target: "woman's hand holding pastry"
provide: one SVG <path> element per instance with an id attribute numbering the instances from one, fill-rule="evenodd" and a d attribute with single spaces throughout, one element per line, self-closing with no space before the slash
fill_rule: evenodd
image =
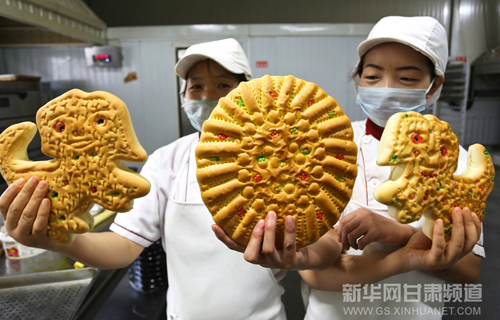
<path id="1" fill-rule="evenodd" d="M 342 243 L 344 250 L 348 250 L 350 247 L 362 250 L 369 244 L 373 242 L 378 242 L 388 246 L 392 246 L 405 245 L 417 229 L 409 225 L 402 224 L 392 219 L 390 219 L 364 208 L 360 208 L 356 210 L 340 219 L 338 226 L 336 228 L 338 237 L 338 241 Z"/>
<path id="2" fill-rule="evenodd" d="M 452 211 L 453 230 L 450 241 L 446 244 L 443 223 L 441 219 L 436 220 L 433 232 L 433 240 L 431 240 L 420 231 L 413 235 L 406 246 L 399 250 L 403 261 L 407 270 L 429 270 L 442 269 L 450 267 L 463 257 L 470 253 L 480 237 L 481 233 L 481 222 L 475 213 L 471 213 L 468 207 L 461 209 L 457 207 Z"/>
<path id="3" fill-rule="evenodd" d="M 283 246 L 283 250 L 277 250 L 275 244 L 277 218 L 275 212 L 271 211 L 267 215 L 266 220 L 260 220 L 256 225 L 252 233 L 248 244 L 246 247 L 237 243 L 233 240 L 217 225 L 213 225 L 213 230 L 219 240 L 223 242 L 230 249 L 244 253 L 245 260 L 251 263 L 260 265 L 264 267 L 284 269 L 300 269 L 304 267 L 307 261 L 308 255 L 308 251 L 307 247 L 296 250 L 296 244 L 295 223 L 292 216 L 285 217 L 285 233 Z"/>
<path id="4" fill-rule="evenodd" d="M 4 219 L 7 232 L 13 238 L 20 243 L 27 246 L 45 248 L 50 241 L 47 234 L 47 227 L 50 208 L 50 201 L 46 197 L 48 187 L 48 183 L 35 175 L 26 182 L 23 178 L 10 185 L 0 198 L 0 211 Z"/>

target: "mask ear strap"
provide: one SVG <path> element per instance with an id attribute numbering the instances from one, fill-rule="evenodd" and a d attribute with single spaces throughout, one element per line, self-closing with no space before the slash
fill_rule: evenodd
<path id="1" fill-rule="evenodd" d="M 435 79 L 434 78 L 431 82 L 430 86 L 429 87 L 425 93 L 427 94 L 427 92 L 428 94 L 431 89 L 434 83 Z"/>

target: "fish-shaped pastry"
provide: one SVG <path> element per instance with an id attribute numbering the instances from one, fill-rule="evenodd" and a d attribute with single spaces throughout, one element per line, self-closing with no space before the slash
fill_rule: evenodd
<path id="1" fill-rule="evenodd" d="M 468 162 L 466 170 L 461 175 L 454 175 L 457 169 L 459 150 L 459 143 L 449 124 L 432 115 L 422 115 L 416 112 L 401 112 L 393 115 L 388 121 L 381 139 L 377 164 L 381 166 L 393 166 L 389 180 L 382 183 L 374 190 L 374 196 L 376 200 L 388 206 L 389 214 L 402 223 L 409 223 L 420 219 L 423 214 L 425 219 L 422 230 L 428 237 L 432 238 L 434 224 L 436 219 L 443 219 L 445 238 L 450 239 L 453 226 L 451 217 L 451 213 L 454 207 L 469 207 L 471 212 L 475 212 L 482 222 L 485 215 L 486 199 L 494 187 L 495 171 L 494 164 L 488 151 L 480 144 L 471 145 L 468 150 Z"/>
<path id="2" fill-rule="evenodd" d="M 142 162 L 146 160 L 147 154 L 140 144 L 135 134 L 127 107 L 119 98 L 107 92 L 101 91 L 86 93 L 76 88 L 48 102 L 37 111 L 36 120 L 41 139 L 42 152 L 53 159 L 45 161 L 31 161 L 27 155 L 27 148 L 37 131 L 37 126 L 31 122 L 24 122 L 10 126 L 0 136 L 0 162 L 1 174 L 9 185 L 23 176 L 26 180 L 35 175 L 48 182 L 49 188 L 47 195 L 51 203 L 51 207 L 48 226 L 48 236 L 56 242 L 69 243 L 73 241 L 76 234 L 86 232 L 93 228 L 93 218 L 89 212 L 94 202 L 109 210 L 123 212 L 130 210 L 134 199 L 144 196 L 150 191 L 150 183 L 143 177 L 125 166 L 123 161 Z"/>

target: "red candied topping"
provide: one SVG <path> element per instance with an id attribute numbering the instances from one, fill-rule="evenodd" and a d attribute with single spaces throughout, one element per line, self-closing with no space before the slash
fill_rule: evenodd
<path id="1" fill-rule="evenodd" d="M 63 180 L 63 184 L 67 186 L 68 184 L 69 186 L 69 180 Z"/>
<path id="2" fill-rule="evenodd" d="M 419 151 L 414 151 L 413 153 L 414 157 L 418 157 L 420 153 Z"/>
<path id="3" fill-rule="evenodd" d="M 240 217 L 242 217 L 246 214 L 246 210 L 242 208 L 238 211 L 237 215 Z"/>
<path id="4" fill-rule="evenodd" d="M 264 178 L 260 175 L 258 174 L 257 174 L 253 177 L 254 181 L 259 182 Z"/>
<path id="5" fill-rule="evenodd" d="M 421 172 L 421 175 L 425 177 L 426 178 L 433 178 L 437 177 L 437 174 L 436 173 L 428 174 L 427 174 L 423 172 Z"/>
<path id="6" fill-rule="evenodd" d="M 448 201 L 446 200 L 445 199 L 443 204 L 446 205 L 444 206 L 448 205 Z"/>
<path id="7" fill-rule="evenodd" d="M 459 204 L 454 204 L 453 207 L 459 207 Z"/>
<path id="8" fill-rule="evenodd" d="M 97 188 L 96 187 L 92 187 L 91 189 L 92 193 L 96 193 L 97 192 Z"/>
<path id="9" fill-rule="evenodd" d="M 309 176 L 305 173 L 301 173 L 299 177 L 301 180 L 306 180 L 308 177 Z"/>
<path id="10" fill-rule="evenodd" d="M 447 146 L 441 146 L 440 150 L 443 157 L 447 157 L 448 155 L 448 151 L 446 147 Z"/>
<path id="11" fill-rule="evenodd" d="M 277 130 L 273 130 L 272 132 L 271 130 L 270 136 L 271 134 L 272 138 L 276 138 L 280 136 L 280 134 Z"/>
<path id="12" fill-rule="evenodd" d="M 423 201 L 427 201 L 428 199 L 428 195 L 426 194 L 425 196 L 424 194 Z"/>
<path id="13" fill-rule="evenodd" d="M 339 160 L 343 160 L 345 158 L 344 155 L 340 154 L 338 154 L 334 157 Z"/>
<path id="14" fill-rule="evenodd" d="M 415 199 L 415 195 L 413 194 L 412 193 L 409 197 L 410 200 L 414 200 Z"/>
<path id="15" fill-rule="evenodd" d="M 228 136 L 225 136 L 227 135 L 220 133 L 222 134 L 218 134 L 217 136 L 220 140 L 224 140 L 228 138 Z"/>
<path id="16" fill-rule="evenodd" d="M 309 106 L 313 105 L 315 102 L 315 100 L 314 99 L 310 99 L 307 104 Z"/>
<path id="17" fill-rule="evenodd" d="M 61 133 L 64 132 L 65 128 L 65 127 L 64 123 L 59 121 L 59 122 L 56 123 L 55 127 L 57 132 Z"/>
<path id="18" fill-rule="evenodd" d="M 440 166 L 440 168 L 442 171 L 445 165 L 445 163 L 441 163 Z"/>
<path id="19" fill-rule="evenodd" d="M 277 93 L 276 93 L 273 91 L 269 91 L 269 94 L 274 98 L 272 99 L 277 99 L 278 97 Z"/>
<path id="20" fill-rule="evenodd" d="M 421 136 L 417 133 L 413 133 L 411 136 L 411 141 L 415 144 L 419 144 L 423 141 L 423 137 Z"/>
<path id="21" fill-rule="evenodd" d="M 317 210 L 316 213 L 316 215 L 317 219 L 322 220 L 324 215 L 323 214 L 321 211 Z"/>
<path id="22" fill-rule="evenodd" d="M 458 187 L 458 184 L 455 184 L 455 189 L 458 189 L 459 185 Z"/>
<path id="23" fill-rule="evenodd" d="M 479 187 L 482 193 L 483 191 L 484 193 L 484 186 L 480 185 Z"/>

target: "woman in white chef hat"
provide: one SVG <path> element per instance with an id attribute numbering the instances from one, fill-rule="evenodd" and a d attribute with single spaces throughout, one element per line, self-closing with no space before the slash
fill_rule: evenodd
<path id="1" fill-rule="evenodd" d="M 23 224 L 8 232 L 18 241 L 29 246 L 41 246 L 50 250 L 61 252 L 86 265 L 101 268 L 121 268 L 127 266 L 137 258 L 143 249 L 161 238 L 167 259 L 168 288 L 167 295 L 167 319 L 191 320 L 252 319 L 286 319 L 281 297 L 284 291 L 279 282 L 287 271 L 270 269 L 247 263 L 239 253 L 229 250 L 215 238 L 210 228 L 213 223 L 211 215 L 203 204 L 196 177 L 195 147 L 199 141 L 199 133 L 195 132 L 157 150 L 149 157 L 140 174 L 151 182 L 151 191 L 147 196 L 135 200 L 133 209 L 129 212 L 117 215 L 110 232 L 79 234 L 71 245 L 56 244 L 49 240 L 44 231 L 35 236 L 26 236 L 35 226 L 47 222 L 48 208 L 41 206 L 41 213 L 31 225 Z M 219 99 L 238 86 L 239 81 L 251 79 L 251 71 L 246 55 L 238 42 L 233 38 L 193 45 L 188 48 L 185 55 L 176 65 L 176 72 L 184 81 L 181 95 L 184 101 L 183 107 L 193 126 L 199 131 Z M 35 189 L 39 180 L 25 184 L 23 192 L 19 193 L 23 185 L 12 185 L 0 199 L 0 207 L 5 218 L 14 210 L 33 217 L 47 191 L 46 182 L 40 182 L 41 189 Z M 36 208 L 35 212 L 22 208 L 16 207 L 16 203 L 27 203 L 26 195 L 31 196 L 31 208 Z M 10 205 L 19 192 L 16 202 Z"/>
<path id="2" fill-rule="evenodd" d="M 376 24 L 367 39 L 358 46 L 359 61 L 354 71 L 354 79 L 357 86 L 357 102 L 369 118 L 365 121 L 353 122 L 354 136 L 359 149 L 358 160 L 358 173 L 351 200 L 344 212 L 339 224 L 316 243 L 297 252 L 292 244 L 282 245 L 290 250 L 278 251 L 273 246 L 274 237 L 266 235 L 274 230 L 275 215 L 268 216 L 265 230 L 255 230 L 247 248 L 240 248 L 221 232 L 217 232 L 218 237 L 229 247 L 235 250 L 244 250 L 247 261 L 270 267 L 292 268 L 299 269 L 304 282 L 302 289 L 307 312 L 306 319 L 314 320 L 350 318 L 357 312 L 356 319 L 440 319 L 445 299 L 451 299 L 444 281 L 470 283 L 477 279 L 484 254 L 480 220 L 468 208 L 456 209 L 453 213 L 454 232 L 449 243 L 445 243 L 442 224 L 436 223 L 432 243 L 421 231 L 423 220 L 406 225 L 398 223 L 388 214 L 387 207 L 374 200 L 373 193 L 376 186 L 389 178 L 390 168 L 376 166 L 380 136 L 389 117 L 399 111 L 422 111 L 439 97 L 448 55 L 446 30 L 432 17 L 386 17 Z M 467 152 L 461 148 L 458 169 L 459 173 L 466 168 Z M 284 239 L 295 241 L 295 229 L 288 228 Z M 311 270 L 325 268 L 324 261 L 335 261 L 327 268 L 320 271 Z M 370 308 L 364 316 L 360 315 L 361 307 Z M 366 284 L 373 284 L 364 289 L 360 287 Z"/>
<path id="3" fill-rule="evenodd" d="M 203 122 L 208 119 L 212 111 L 218 103 L 219 98 L 225 96 L 241 82 L 251 79 L 251 70 L 246 56 L 240 44 L 234 39 L 229 39 L 209 42 L 193 45 L 187 49 L 185 55 L 177 64 L 175 68 L 176 73 L 182 80 L 180 95 L 184 110 L 194 128 L 200 132 Z M 209 82 L 202 84 L 200 74 L 204 74 L 211 75 Z M 214 86 L 206 84 L 213 82 Z"/>

